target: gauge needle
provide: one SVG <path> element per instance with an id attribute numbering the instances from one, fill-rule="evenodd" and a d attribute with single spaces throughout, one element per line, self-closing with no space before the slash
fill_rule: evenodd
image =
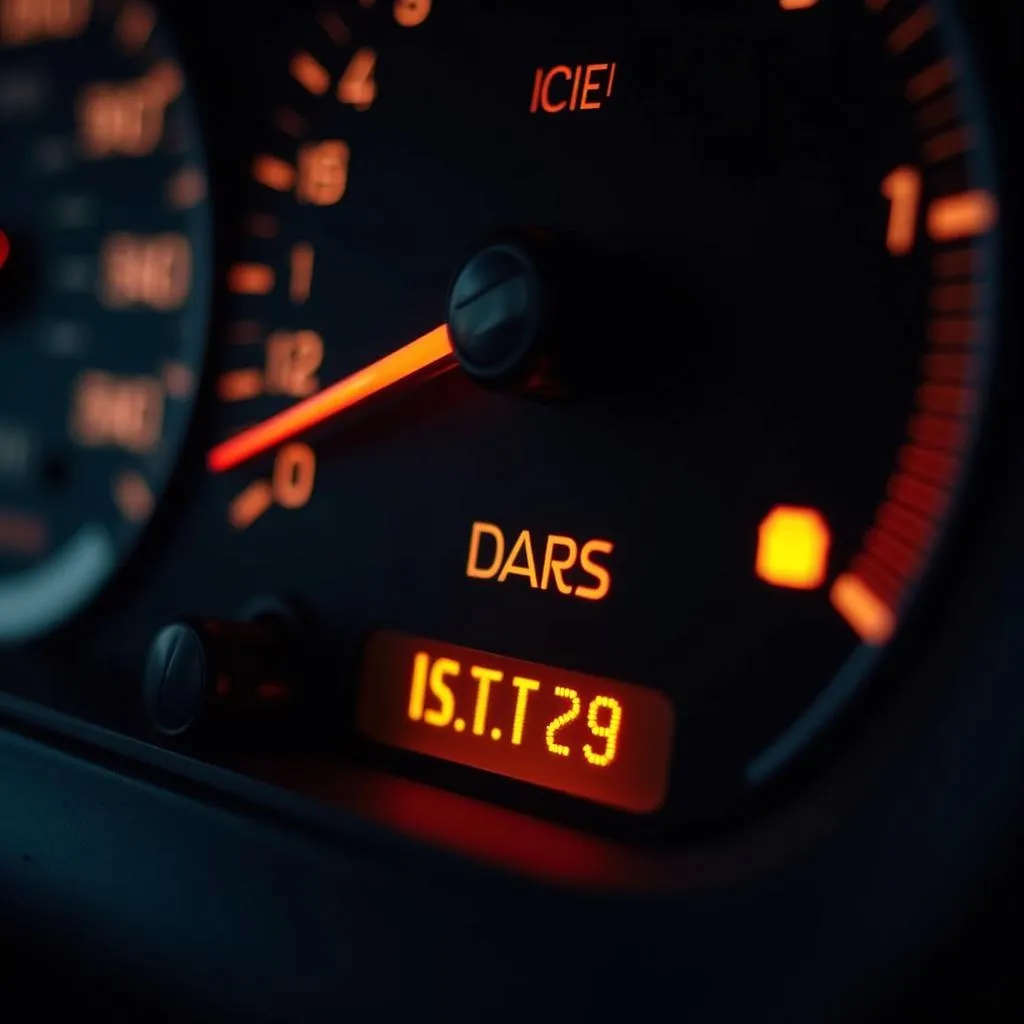
<path id="1" fill-rule="evenodd" d="M 456 364 L 446 324 L 442 324 L 408 344 L 292 406 L 286 410 L 244 430 L 212 448 L 207 454 L 207 468 L 214 473 L 225 472 L 294 437 L 338 415 L 369 398 L 386 390 L 431 367 L 437 370 L 447 369 Z"/>

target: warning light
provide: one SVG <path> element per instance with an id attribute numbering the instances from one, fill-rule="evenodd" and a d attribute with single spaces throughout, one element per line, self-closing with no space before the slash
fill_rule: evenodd
<path id="1" fill-rule="evenodd" d="M 755 571 L 759 578 L 772 585 L 797 589 L 814 589 L 821 586 L 825 580 L 831 538 L 829 528 L 820 513 L 813 509 L 787 506 L 776 506 L 760 524 Z"/>

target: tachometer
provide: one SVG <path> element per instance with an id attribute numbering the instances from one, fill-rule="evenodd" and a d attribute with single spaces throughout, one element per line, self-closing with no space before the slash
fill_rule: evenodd
<path id="1" fill-rule="evenodd" d="M 690 825 L 731 815 L 799 753 L 844 706 L 895 634 L 945 532 L 981 416 L 993 330 L 998 199 L 989 164 L 984 122 L 956 26 L 942 3 L 725 0 L 708 3 L 368 2 L 318 5 L 299 29 L 269 108 L 268 140 L 252 161 L 253 195 L 244 248 L 227 273 L 232 306 L 219 382 L 223 436 L 207 460 L 223 487 L 226 538 L 250 571 L 315 608 L 353 673 L 364 663 L 360 724 L 372 739 L 464 766 L 442 770 L 419 758 L 403 767 L 479 790 L 475 769 Z M 518 801 L 516 783 L 492 783 Z"/>
<path id="2" fill-rule="evenodd" d="M 0 643 L 30 638 L 60 623 L 80 608 L 109 579 L 152 514 L 177 458 L 190 417 L 205 345 L 210 230 L 204 158 L 182 70 L 150 3 L 136 2 L 4 0 L 0 3 L 0 434 Z"/>

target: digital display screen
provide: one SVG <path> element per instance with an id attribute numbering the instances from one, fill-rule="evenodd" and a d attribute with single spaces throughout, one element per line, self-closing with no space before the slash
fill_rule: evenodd
<path id="1" fill-rule="evenodd" d="M 633 812 L 648 813 L 657 810 L 665 799 L 674 725 L 674 709 L 665 694 L 647 688 L 383 630 L 370 638 L 363 669 L 358 717 L 361 730 L 374 741 L 484 770 Z"/>

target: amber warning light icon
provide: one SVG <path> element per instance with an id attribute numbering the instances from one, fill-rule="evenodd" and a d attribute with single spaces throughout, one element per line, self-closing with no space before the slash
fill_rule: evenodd
<path id="1" fill-rule="evenodd" d="M 569 66 L 559 65 L 549 68 L 540 67 L 535 70 L 530 108 L 530 112 L 553 114 L 600 109 L 605 102 L 611 98 L 616 74 L 616 62 Z"/>

